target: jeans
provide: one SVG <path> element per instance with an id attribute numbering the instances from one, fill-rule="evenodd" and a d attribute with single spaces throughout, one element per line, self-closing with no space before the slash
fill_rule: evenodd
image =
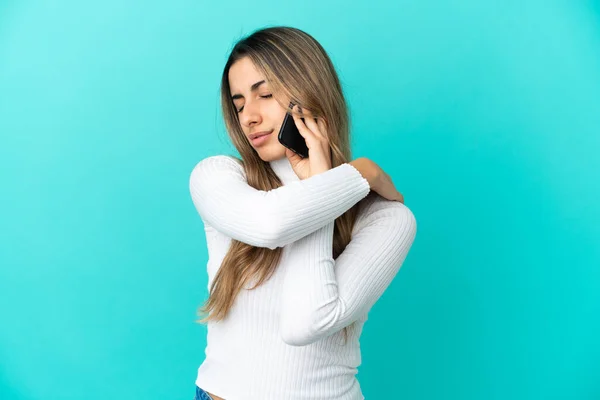
<path id="1" fill-rule="evenodd" d="M 202 389 L 197 386 L 196 387 L 196 391 L 195 395 L 194 400 L 213 400 L 211 396 L 206 392 Z"/>

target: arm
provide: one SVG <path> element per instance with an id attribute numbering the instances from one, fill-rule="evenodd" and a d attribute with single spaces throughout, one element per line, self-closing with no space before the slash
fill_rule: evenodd
<path id="1" fill-rule="evenodd" d="M 361 175 L 368 181 L 370 188 L 376 191 L 376 185 L 378 181 L 381 170 L 373 161 L 365 157 L 360 157 L 348 163 L 358 170 Z"/>
<path id="2" fill-rule="evenodd" d="M 254 246 L 274 249 L 295 241 L 333 221 L 369 194 L 370 190 L 369 183 L 354 166 L 345 163 L 315 176 L 268 191 L 257 190 L 247 183 L 243 167 L 230 157 L 220 155 L 205 158 L 196 165 L 190 176 L 190 191 L 193 202 L 202 219 L 219 231 L 232 238 Z"/>
<path id="3" fill-rule="evenodd" d="M 383 200 L 372 204 L 354 234 L 351 241 L 335 261 L 332 257 L 333 231 L 334 223 L 330 223 L 292 244 L 294 252 L 298 252 L 303 255 L 296 264 L 287 266 L 282 292 L 281 327 L 281 337 L 287 344 L 298 346 L 307 345 L 332 334 L 347 326 L 368 312 L 390 284 L 402 265 L 413 242 L 416 234 L 416 221 L 411 211 L 401 203 Z"/>

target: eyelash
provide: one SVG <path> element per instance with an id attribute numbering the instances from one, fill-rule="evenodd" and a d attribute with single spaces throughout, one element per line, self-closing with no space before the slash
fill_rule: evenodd
<path id="1" fill-rule="evenodd" d="M 272 96 L 272 94 L 268 94 L 270 95 L 260 96 L 262 98 L 271 98 Z M 236 110 L 238 114 L 239 113 L 243 110 L 244 107 L 243 106 L 238 110 Z"/>

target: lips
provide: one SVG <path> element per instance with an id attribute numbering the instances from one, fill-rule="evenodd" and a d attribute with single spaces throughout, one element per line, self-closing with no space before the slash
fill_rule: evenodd
<path id="1" fill-rule="evenodd" d="M 250 140 L 252 140 L 256 138 L 270 134 L 273 131 L 264 131 L 260 132 L 257 132 L 249 135 Z"/>

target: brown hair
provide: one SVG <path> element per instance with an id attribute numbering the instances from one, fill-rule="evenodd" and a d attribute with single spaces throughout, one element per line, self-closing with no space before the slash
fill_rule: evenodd
<path id="1" fill-rule="evenodd" d="M 296 28 L 277 26 L 255 31 L 235 44 L 224 67 L 221 83 L 221 103 L 226 129 L 231 140 L 241 156 L 241 163 L 245 170 L 248 184 L 256 189 L 268 191 L 283 185 L 268 163 L 262 160 L 248 141 L 241 128 L 237 112 L 231 98 L 228 75 L 230 67 L 237 61 L 245 57 L 249 57 L 271 86 L 274 98 L 290 113 L 288 106 L 282 99 L 287 98 L 325 121 L 331 150 L 332 168 L 351 161 L 350 136 L 350 126 L 347 106 L 339 80 L 332 62 L 323 48 L 312 36 Z M 231 245 L 210 287 L 209 297 L 205 304 L 198 309 L 198 314 L 211 313 L 197 323 L 224 319 L 232 306 L 237 295 L 248 282 L 256 279 L 256 284 L 251 290 L 259 286 L 272 276 L 280 259 L 282 248 L 272 249 L 253 246 L 233 239 Z M 351 233 L 358 214 L 359 202 L 334 221 L 333 258 L 337 258 L 351 240 Z M 347 342 L 348 332 L 345 326 L 344 333 Z"/>

